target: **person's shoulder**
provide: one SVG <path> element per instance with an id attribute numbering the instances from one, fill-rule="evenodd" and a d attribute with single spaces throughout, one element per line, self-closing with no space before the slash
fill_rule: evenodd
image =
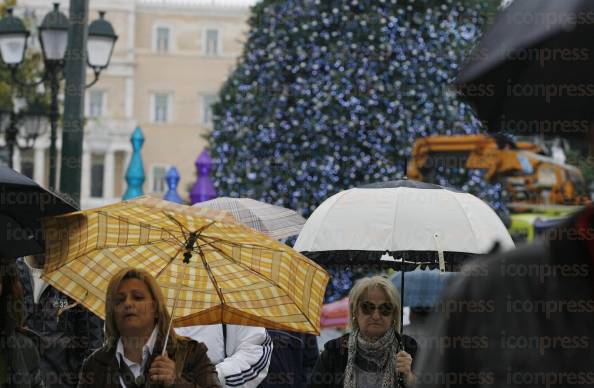
<path id="1" fill-rule="evenodd" d="M 350 334 L 348 333 L 347 333 L 337 338 L 327 341 L 324 346 L 324 350 L 326 350 L 330 352 L 334 352 L 343 350 L 348 348 L 348 342 Z"/>
<path id="2" fill-rule="evenodd" d="M 24 333 L 19 329 L 17 329 L 9 335 L 7 339 L 7 343 L 8 347 L 12 348 L 24 359 L 24 364 L 29 370 L 33 370 L 39 368 L 39 356 L 38 352 L 37 347 L 32 339 L 28 337 L 28 335 Z"/>
<path id="3" fill-rule="evenodd" d="M 25 327 L 15 328 L 15 338 L 21 341 L 26 341 L 24 342 L 28 347 L 29 341 L 33 347 L 39 348 L 42 341 L 41 335 L 37 332 L 29 328 Z"/>
<path id="4" fill-rule="evenodd" d="M 412 337 L 408 335 L 404 334 L 402 336 L 402 340 L 405 347 L 408 346 L 412 346 L 416 347 L 417 345 L 417 341 Z"/>
<path id="5" fill-rule="evenodd" d="M 505 268 L 514 267 L 520 265 L 525 266 L 530 264 L 543 265 L 551 262 L 551 254 L 549 246 L 546 241 L 541 241 L 528 245 L 522 246 L 516 249 L 490 256 L 477 258 L 464 265 L 459 272 L 455 274 L 449 282 L 445 292 L 443 300 L 460 295 L 468 296 L 478 294 L 489 294 L 494 292 L 501 286 L 503 279 L 507 285 L 509 277 Z"/>
<path id="6" fill-rule="evenodd" d="M 404 334 L 402 336 L 402 344 L 405 350 L 414 358 L 416 355 L 418 348 L 418 344 L 416 340 L 412 337 L 408 335 Z"/>
<path id="7" fill-rule="evenodd" d="M 12 340 L 15 347 L 22 349 L 36 349 L 35 343 L 35 339 L 36 333 L 33 332 L 26 329 L 22 329 L 18 328 L 11 335 Z"/>
<path id="8" fill-rule="evenodd" d="M 84 365 L 91 365 L 97 363 L 101 364 L 105 364 L 109 363 L 111 359 L 115 356 L 115 347 L 111 347 L 107 345 L 105 345 L 93 351 L 84 361 Z"/>
<path id="9" fill-rule="evenodd" d="M 186 349 L 190 353 L 207 353 L 207 347 L 204 343 L 188 337 L 177 335 L 177 347 L 181 349 Z"/>
<path id="10" fill-rule="evenodd" d="M 544 263 L 550 260 L 551 253 L 549 244 L 545 241 L 538 241 L 531 244 L 524 245 L 508 251 L 485 257 L 480 257 L 473 260 L 463 266 L 460 271 L 460 275 L 464 276 L 481 275 L 495 275 L 501 272 L 500 267 L 502 263 L 511 263 L 542 262 Z"/>
<path id="11" fill-rule="evenodd" d="M 189 326 L 177 328 L 175 330 L 178 336 L 183 336 L 189 338 L 194 338 L 216 336 L 222 336 L 223 331 L 221 324 L 214 324 L 212 325 L 199 325 Z"/>

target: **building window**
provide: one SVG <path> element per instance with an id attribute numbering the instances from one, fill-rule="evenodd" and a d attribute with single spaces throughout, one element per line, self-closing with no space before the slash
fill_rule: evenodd
<path id="1" fill-rule="evenodd" d="M 100 90 L 91 90 L 89 93 L 89 117 L 101 117 L 104 113 L 104 91 Z"/>
<path id="2" fill-rule="evenodd" d="M 125 173 L 125 169 L 126 157 L 127 153 L 124 151 L 116 151 L 114 155 L 115 162 L 114 175 L 115 180 L 114 183 L 114 197 L 121 197 L 124 193 Z"/>
<path id="3" fill-rule="evenodd" d="M 212 95 L 203 95 L 202 98 L 202 123 L 208 125 L 212 123 L 212 107 L 213 105 L 216 101 L 216 96 Z"/>
<path id="4" fill-rule="evenodd" d="M 169 113 L 170 107 L 170 95 L 165 93 L 157 93 L 154 95 L 153 118 L 153 122 L 158 123 L 165 123 L 169 121 L 170 117 Z"/>
<path id="5" fill-rule="evenodd" d="M 218 46 L 219 42 L 219 31 L 215 29 L 207 29 L 206 32 L 206 54 L 209 55 L 217 55 L 219 54 L 219 50 Z"/>
<path id="6" fill-rule="evenodd" d="M 91 154 L 91 185 L 90 196 L 96 198 L 102 198 L 104 194 L 104 165 L 105 155 L 101 154 Z"/>
<path id="7" fill-rule="evenodd" d="M 21 173 L 29 178 L 33 179 L 34 171 L 34 149 L 29 149 L 27 150 L 22 150 L 20 154 Z"/>
<path id="8" fill-rule="evenodd" d="M 155 48 L 157 52 L 165 53 L 169 51 L 170 28 L 166 27 L 156 27 L 156 37 Z"/>
<path id="9" fill-rule="evenodd" d="M 8 166 L 9 157 L 8 154 L 8 148 L 6 147 L 4 147 L 0 149 L 0 165 L 4 166 Z"/>
<path id="10" fill-rule="evenodd" d="M 167 170 L 167 166 L 153 166 L 152 171 L 152 192 L 160 193 L 164 193 L 166 190 L 166 182 L 165 178 Z"/>

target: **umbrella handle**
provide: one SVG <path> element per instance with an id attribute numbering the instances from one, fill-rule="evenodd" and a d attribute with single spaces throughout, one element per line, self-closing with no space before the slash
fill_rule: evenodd
<path id="1" fill-rule="evenodd" d="M 400 338 L 398 346 L 398 351 L 404 351 L 403 336 L 403 328 L 404 324 L 403 320 L 404 314 L 403 315 L 404 305 L 404 274 L 405 270 L 404 265 L 401 269 L 401 285 L 400 300 L 401 304 L 400 307 L 400 326 L 399 330 L 400 334 Z M 404 381 L 404 377 L 403 373 L 397 373 L 397 384 L 398 388 L 404 388 L 405 386 Z M 403 259 L 403 265 L 404 263 L 404 257 Z"/>
<path id="2" fill-rule="evenodd" d="M 404 374 L 402 373 L 397 373 L 397 387 L 400 388 L 405 388 L 404 378 Z M 401 334 L 398 348 L 398 352 L 406 350 L 404 348 L 402 333 L 402 328 L 401 330 Z"/>
<path id="3" fill-rule="evenodd" d="M 433 236 L 436 246 L 438 254 L 439 262 L 439 268 L 440 272 L 445 272 L 445 264 L 444 253 L 441 247 L 441 245 L 439 241 L 439 237 L 440 237 L 438 233 L 434 233 Z"/>
<path id="4" fill-rule="evenodd" d="M 404 305 L 404 268 L 401 268 L 401 284 L 400 291 L 401 289 L 400 296 L 400 325 L 399 330 L 401 338 L 402 338 L 403 332 L 403 319 L 404 313 L 403 315 Z"/>

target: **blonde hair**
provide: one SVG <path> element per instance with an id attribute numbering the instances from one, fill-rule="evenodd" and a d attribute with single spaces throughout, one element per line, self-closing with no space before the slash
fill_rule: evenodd
<path id="1" fill-rule="evenodd" d="M 119 286 L 124 280 L 133 279 L 137 279 L 143 282 L 147 286 L 155 304 L 156 314 L 155 318 L 158 328 L 158 336 L 164 340 L 166 337 L 169 326 L 170 319 L 170 315 L 165 304 L 161 289 L 156 280 L 150 273 L 142 269 L 132 268 L 126 268 L 121 270 L 113 276 L 109 283 L 106 294 L 106 304 L 105 309 L 106 313 L 105 322 L 105 343 L 110 347 L 115 346 L 120 336 L 120 334 L 116 324 L 114 315 L 115 299 Z M 169 342 L 174 346 L 177 342 L 178 338 L 172 327 Z"/>
<path id="2" fill-rule="evenodd" d="M 388 300 L 394 307 L 392 314 L 392 320 L 397 331 L 400 330 L 400 314 L 401 310 L 400 295 L 395 286 L 386 278 L 382 276 L 373 276 L 359 279 L 349 293 L 349 328 L 353 330 L 360 329 L 356 320 L 357 310 L 363 296 L 365 296 L 369 290 L 376 288 L 382 290 L 385 294 Z"/>

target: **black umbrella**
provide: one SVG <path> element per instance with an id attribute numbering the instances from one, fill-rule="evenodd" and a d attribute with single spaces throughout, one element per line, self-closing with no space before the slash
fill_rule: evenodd
<path id="1" fill-rule="evenodd" d="M 29 178 L 5 166 L 0 166 L 0 258 L 11 258 L 44 252 L 44 246 L 40 218 L 47 216 L 53 216 L 78 210 L 72 205 L 55 194 L 45 189 Z"/>
<path id="2" fill-rule="evenodd" d="M 519 134 L 544 134 L 582 137 L 589 131 L 594 115 L 594 0 L 516 0 L 506 9 L 497 15 L 492 25 L 475 48 L 457 80 L 458 90 L 471 102 L 480 118 L 490 131 L 507 131 Z"/>

